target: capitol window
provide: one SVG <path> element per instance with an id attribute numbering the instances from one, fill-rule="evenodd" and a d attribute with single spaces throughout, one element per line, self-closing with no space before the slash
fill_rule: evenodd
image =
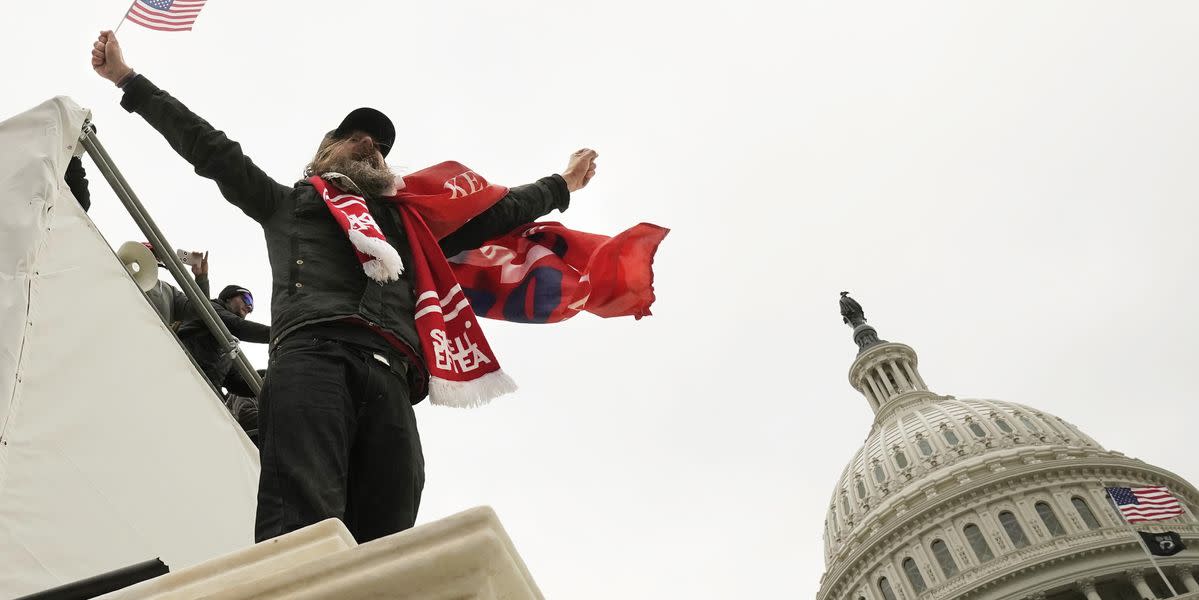
<path id="1" fill-rule="evenodd" d="M 1029 431 L 1033 433 L 1037 433 L 1038 429 L 1034 425 L 1026 416 L 1020 414 L 1019 418 L 1023 424 Z"/>
<path id="2" fill-rule="evenodd" d="M 863 482 L 859 476 L 856 481 L 856 488 L 859 499 L 865 499 L 866 495 L 866 489 Z"/>
<path id="3" fill-rule="evenodd" d="M 1030 545 L 1021 526 L 1012 512 L 1008 511 L 1004 511 L 999 513 L 998 517 L 1014 547 L 1019 548 Z"/>
<path id="4" fill-rule="evenodd" d="M 951 446 L 955 446 L 959 444 L 960 440 L 952 430 L 945 428 L 943 431 L 943 436 L 948 444 Z"/>
<path id="5" fill-rule="evenodd" d="M 885 600 L 896 600 L 896 597 L 888 581 L 884 576 L 878 580 L 878 587 Z"/>
<path id="6" fill-rule="evenodd" d="M 918 567 L 913 559 L 909 557 L 902 562 L 902 566 L 908 579 L 916 593 L 922 593 L 928 588 Z"/>
<path id="7" fill-rule="evenodd" d="M 1061 536 L 1066 534 L 1065 530 L 1048 503 L 1042 501 L 1035 504 L 1035 509 L 1052 536 Z"/>
<path id="8" fill-rule="evenodd" d="M 851 512 L 847 494 L 844 492 L 842 492 L 841 498 L 843 513 L 848 517 Z"/>
<path id="9" fill-rule="evenodd" d="M 908 465 L 908 461 L 904 452 L 897 448 L 894 452 L 895 461 L 899 468 L 904 468 Z"/>
<path id="10" fill-rule="evenodd" d="M 1083 498 L 1076 496 L 1071 501 L 1076 510 L 1088 529 L 1098 529 L 1102 526 L 1098 522 L 1095 516 Z"/>
<path id="11" fill-rule="evenodd" d="M 885 472 L 881 465 L 876 461 L 873 466 L 873 470 L 875 478 L 878 483 L 882 483 L 886 478 Z"/>
<path id="12" fill-rule="evenodd" d="M 1014 431 L 1011 427 L 1004 419 L 1000 418 L 996 418 L 995 421 L 996 426 L 1004 433 L 1011 433 Z"/>
<path id="13" fill-rule="evenodd" d="M 952 577 L 958 573 L 958 568 L 954 560 L 946 543 L 939 539 L 932 542 L 931 548 L 943 572 L 946 577 Z"/>
<path id="14" fill-rule="evenodd" d="M 986 434 L 984 429 L 976 422 L 971 421 L 968 423 L 968 427 L 973 434 L 979 438 L 984 438 Z"/>
<path id="15" fill-rule="evenodd" d="M 994 558 L 993 554 L 987 543 L 983 534 L 978 526 L 974 524 L 968 524 L 963 528 L 963 532 L 980 563 L 986 562 Z"/>
<path id="16" fill-rule="evenodd" d="M 920 451 L 924 456 L 928 456 L 932 454 L 933 450 L 928 440 L 925 437 L 921 436 L 917 438 L 917 446 Z"/>

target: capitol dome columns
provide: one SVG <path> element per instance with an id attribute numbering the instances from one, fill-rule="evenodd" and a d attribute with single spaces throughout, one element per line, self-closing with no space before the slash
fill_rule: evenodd
<path id="1" fill-rule="evenodd" d="M 1186 592 L 1190 593 L 1195 592 L 1199 592 L 1199 583 L 1197 583 L 1194 576 L 1193 567 L 1185 565 L 1176 568 L 1176 573 L 1182 581 L 1185 587 Z"/>
<path id="2" fill-rule="evenodd" d="M 1078 581 L 1078 589 L 1086 596 L 1087 600 L 1102 600 L 1101 596 L 1098 593 L 1096 587 L 1094 578 L 1088 578 Z"/>
<path id="3" fill-rule="evenodd" d="M 867 323 L 862 306 L 845 292 L 841 292 L 840 306 L 843 322 L 853 328 L 853 339 L 859 349 L 858 356 L 850 370 L 850 384 L 865 396 L 872 409 L 877 413 L 890 401 L 912 392 L 928 392 L 928 388 L 917 368 L 917 356 L 913 349 L 903 344 L 888 342 L 879 338 L 876 330 Z"/>
<path id="4" fill-rule="evenodd" d="M 1158 598 L 1149 586 L 1145 579 L 1144 573 L 1140 569 L 1127 571 L 1126 574 L 1137 591 L 1141 598 L 1148 600 L 1156 600 Z"/>
<path id="5" fill-rule="evenodd" d="M 1199 491 L 1167 471 L 1107 449 L 1068 422 L 1030 406 L 996 400 L 964 399 L 932 393 L 917 369 L 917 354 L 910 346 L 881 339 L 857 301 L 842 292 L 839 307 L 857 348 L 847 379 L 866 398 L 874 413 L 870 432 L 843 471 L 830 499 L 824 543 L 826 568 L 816 600 L 1118 600 L 1159 600 L 1186 589 L 1189 596 L 1199 594 L 1199 564 L 1192 550 L 1164 561 L 1160 580 L 1118 513 L 1110 509 L 1099 476 L 1118 478 L 1125 485 L 1170 484 L 1190 506 L 1184 521 L 1168 525 L 1190 543 L 1199 533 L 1193 507 Z"/>

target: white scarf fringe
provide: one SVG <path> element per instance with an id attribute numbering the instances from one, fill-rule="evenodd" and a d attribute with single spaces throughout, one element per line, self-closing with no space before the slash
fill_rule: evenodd
<path id="1" fill-rule="evenodd" d="M 430 402 L 437 405 L 461 408 L 473 408 L 485 405 L 495 398 L 516 391 L 518 386 L 505 372 L 499 370 L 469 381 L 462 382 L 447 380 L 433 376 L 429 378 L 429 394 Z"/>
<path id="2" fill-rule="evenodd" d="M 396 249 L 384 240 L 367 236 L 359 231 L 349 230 L 348 236 L 352 244 L 358 251 L 376 258 L 363 264 L 364 272 L 372 279 L 379 282 L 396 281 L 404 271 L 403 263 Z"/>

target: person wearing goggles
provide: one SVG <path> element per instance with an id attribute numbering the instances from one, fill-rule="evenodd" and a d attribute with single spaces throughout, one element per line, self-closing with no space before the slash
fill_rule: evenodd
<path id="1" fill-rule="evenodd" d="M 244 396 L 251 396 L 252 392 L 233 368 L 233 359 L 228 352 L 222 351 L 222 345 L 211 333 L 203 321 L 197 317 L 181 325 L 178 333 L 180 340 L 218 391 L 223 387 L 229 391 Z M 211 303 L 222 321 L 233 335 L 241 342 L 269 343 L 271 326 L 247 320 L 247 316 L 254 310 L 254 298 L 249 289 L 235 285 L 225 287 Z"/>

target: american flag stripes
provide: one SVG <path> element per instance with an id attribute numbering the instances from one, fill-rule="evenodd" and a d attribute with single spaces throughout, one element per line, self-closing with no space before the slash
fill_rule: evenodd
<path id="1" fill-rule="evenodd" d="M 1183 515 L 1183 510 L 1179 501 L 1163 486 L 1133 488 L 1123 487 L 1110 487 L 1106 488 L 1109 495 L 1115 503 L 1125 520 L 1129 523 L 1133 523 L 1171 519 Z"/>
<path id="2" fill-rule="evenodd" d="M 161 31 L 189 31 L 207 0 L 135 0 L 127 13 L 126 19 L 148 28 Z"/>

